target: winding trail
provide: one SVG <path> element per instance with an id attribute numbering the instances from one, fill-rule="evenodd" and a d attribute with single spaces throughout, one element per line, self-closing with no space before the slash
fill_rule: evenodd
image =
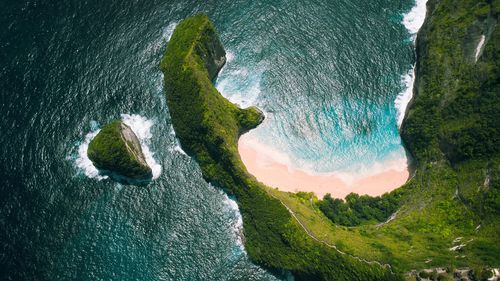
<path id="1" fill-rule="evenodd" d="M 268 193 L 269 194 L 274 198 L 278 200 L 289 212 L 304 230 L 308 236 L 315 240 L 316 241 L 321 243 L 329 247 L 334 249 L 339 253 L 343 255 L 346 255 L 359 261 L 364 262 L 371 265 L 376 264 L 384 268 L 387 268 L 393 274 L 392 268 L 390 264 L 383 264 L 377 261 L 369 261 L 367 260 L 342 251 L 338 249 L 335 245 L 332 245 L 325 241 L 318 238 L 312 234 L 298 218 L 292 210 L 284 203 L 278 198 L 272 194 Z"/>

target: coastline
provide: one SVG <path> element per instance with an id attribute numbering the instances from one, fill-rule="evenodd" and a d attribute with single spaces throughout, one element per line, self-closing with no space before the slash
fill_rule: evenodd
<path id="1" fill-rule="evenodd" d="M 222 46 L 213 24 L 205 14 L 199 14 L 182 20 L 176 27 L 160 65 L 164 78 L 168 108 L 176 135 L 183 150 L 198 162 L 204 180 L 223 190 L 234 198 L 243 219 L 244 231 L 243 243 L 250 260 L 275 273 L 290 272 L 296 280 L 331 280 L 341 278 L 347 280 L 403 280 L 402 276 L 377 262 L 369 262 L 364 259 L 345 254 L 319 240 L 305 229 L 303 225 L 271 191 L 252 177 L 246 170 L 244 165 L 238 157 L 237 140 L 240 134 L 258 126 L 262 121 L 263 114 L 254 107 L 242 109 L 225 99 L 212 84 L 213 76 L 221 67 L 215 62 L 220 61 Z M 216 71 L 209 72 L 207 65 Z"/>
<path id="2" fill-rule="evenodd" d="M 328 193 L 334 198 L 344 199 L 351 192 L 361 195 L 379 196 L 398 188 L 405 184 L 410 178 L 413 173 L 413 168 L 410 158 L 397 159 L 393 161 L 377 163 L 373 164 L 372 170 L 367 173 L 356 171 L 347 173 L 343 172 L 336 172 L 325 174 L 320 174 L 304 170 L 292 168 L 288 161 L 282 161 L 280 153 L 250 137 L 248 133 L 239 137 L 238 144 L 238 150 L 241 159 L 250 174 L 262 183 L 285 192 L 314 192 L 319 199 Z M 398 112 L 396 117 L 399 132 L 401 129 L 405 118 L 413 100 L 416 76 L 416 62 L 412 67 L 401 79 L 407 88 L 396 97 L 394 104 Z M 416 0 L 415 5 L 404 17 L 402 23 L 411 35 L 412 40 L 416 47 L 417 34 L 424 22 L 427 12 L 426 5 L 428 0 Z"/>
<path id="3" fill-rule="evenodd" d="M 246 134 L 241 136 L 238 142 L 238 150 L 241 158 L 249 173 L 253 175 L 257 180 L 266 185 L 287 192 L 314 192 L 320 199 L 329 192 L 333 198 L 338 198 L 343 199 L 347 195 L 352 192 L 362 195 L 378 196 L 391 191 L 405 184 L 410 175 L 406 159 L 402 159 L 393 161 L 378 166 L 385 166 L 367 174 L 353 172 L 349 173 L 336 172 L 327 174 L 320 174 L 293 168 L 276 157 L 279 154 L 271 148 L 254 139 L 250 135 Z"/>

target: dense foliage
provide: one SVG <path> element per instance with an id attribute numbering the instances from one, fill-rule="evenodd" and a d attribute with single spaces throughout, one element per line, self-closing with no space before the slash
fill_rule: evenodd
<path id="1" fill-rule="evenodd" d="M 212 23 L 206 15 L 198 15 L 186 19 L 178 24 L 171 38 L 161 63 L 161 68 L 164 73 L 166 94 L 173 125 L 177 136 L 184 150 L 196 159 L 200 166 L 204 177 L 207 181 L 222 188 L 236 198 L 243 218 L 245 241 L 245 247 L 251 259 L 255 262 L 279 273 L 290 270 L 297 280 L 400 280 L 399 276 L 391 274 L 388 269 L 377 264 L 370 264 L 340 253 L 334 249 L 311 238 L 291 215 L 285 206 L 267 192 L 267 188 L 258 182 L 246 171 L 237 151 L 237 138 L 244 132 L 258 125 L 264 117 L 256 108 L 241 109 L 223 98 L 212 84 L 206 66 L 213 57 L 205 55 L 215 53 L 209 48 L 215 48 L 220 43 Z"/>
<path id="2" fill-rule="evenodd" d="M 402 127 L 402 137 L 407 147 L 419 162 L 440 160 L 444 158 L 453 164 L 472 159 L 488 159 L 500 152 L 500 82 L 500 72 L 498 66 L 500 62 L 500 29 L 496 27 L 500 5 L 500 0 L 457 0 L 429 1 L 429 9 L 432 13 L 423 26 L 417 39 L 417 71 L 415 96 Z M 477 54 L 477 47 L 481 40 L 484 35 L 484 49 Z"/>
<path id="3" fill-rule="evenodd" d="M 333 199 L 329 193 L 322 200 L 317 203 L 320 210 L 333 222 L 340 225 L 349 226 L 354 226 L 370 222 L 382 222 L 387 220 L 399 207 L 400 203 L 399 198 L 393 193 L 387 193 L 382 196 L 374 197 L 364 195 L 362 196 L 352 193 L 346 196 L 345 200 L 334 198 Z"/>
<path id="4" fill-rule="evenodd" d="M 485 180 L 487 184 L 481 192 L 473 195 L 465 190 L 459 190 L 462 199 L 482 215 L 500 215 L 500 191 L 498 181 L 498 165 L 494 165 L 494 160 L 500 153 L 500 57 L 500 29 L 496 26 L 500 4 L 499 0 L 491 1 L 463 0 L 459 1 L 444 0 L 431 2 L 432 16 L 428 18 L 419 35 L 417 45 L 418 62 L 417 67 L 417 78 L 414 101 L 402 128 L 402 137 L 409 150 L 419 162 L 442 160 L 448 161 L 463 174 L 462 181 L 467 181 L 468 173 L 460 167 L 471 165 L 466 162 L 474 163 L 475 169 L 485 169 Z M 483 37 L 483 49 L 477 49 Z"/>
<path id="5" fill-rule="evenodd" d="M 104 170 L 118 173 L 119 175 L 134 179 L 135 178 L 146 178 L 151 177 L 151 170 L 148 166 L 141 163 L 134 153 L 130 152 L 121 134 L 121 121 L 116 120 L 103 127 L 90 143 L 87 154 L 89 158 L 97 168 Z M 131 143 L 128 147 L 134 147 Z"/>
<path id="6" fill-rule="evenodd" d="M 261 123 L 262 116 L 256 108 L 240 109 L 223 98 L 212 85 L 207 65 L 211 65 L 215 46 L 220 43 L 212 23 L 203 15 L 194 16 L 179 23 L 170 41 L 160 66 L 164 73 L 167 100 L 174 128 L 184 150 L 197 160 L 207 181 L 225 190 L 236 198 L 243 217 L 245 248 L 253 261 L 277 272 L 291 271 L 298 280 L 390 280 L 399 278 L 384 267 L 357 259 L 350 255 L 391 264 L 393 271 L 398 272 L 439 266 L 464 267 L 500 267 L 500 231 L 498 223 L 500 212 L 500 156 L 498 152 L 498 84 L 498 50 L 499 30 L 496 25 L 500 1 L 452 0 L 428 0 L 428 18 L 418 36 L 417 49 L 417 76 L 415 96 L 409 110 L 401 131 L 405 144 L 417 162 L 415 175 L 404 187 L 380 197 L 350 195 L 345 201 L 329 198 L 319 201 L 312 195 L 286 193 L 264 186 L 248 174 L 238 155 L 237 140 L 242 133 Z M 476 62 L 476 47 L 482 35 L 485 36 L 484 48 Z M 397 216 L 389 222 L 376 224 L 370 222 L 384 222 L 394 212 Z M 324 243 L 332 245 L 348 254 L 342 254 Z M 356 227 L 343 227 L 338 224 L 360 225 Z"/>

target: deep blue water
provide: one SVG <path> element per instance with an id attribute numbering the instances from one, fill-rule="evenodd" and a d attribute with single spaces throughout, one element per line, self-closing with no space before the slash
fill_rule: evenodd
<path id="1" fill-rule="evenodd" d="M 48 1 L 24 1 L 0 0 L 0 99 L 0 194 L 0 280 L 276 280 L 274 276 L 249 261 L 241 245 L 239 215 L 233 202 L 219 190 L 205 182 L 196 163 L 181 152 L 172 130 L 158 65 L 175 22 L 203 10 L 214 20 L 224 45 L 233 58 L 224 69 L 217 82 L 226 96 L 245 105 L 257 104 L 267 112 L 267 122 L 254 132 L 262 141 L 278 147 L 295 159 L 295 163 L 320 171 L 329 171 L 367 161 L 377 161 L 393 153 L 401 153 L 402 148 L 397 131 L 395 97 L 405 88 L 400 79 L 411 69 L 414 58 L 410 35 L 401 23 L 402 15 L 414 5 L 412 0 L 266 1 Z M 142 117 L 145 141 L 161 171 L 157 179 L 143 187 L 121 185 L 106 179 L 98 179 L 81 165 L 79 151 L 84 146 L 86 136 L 122 114 L 135 114 Z"/>

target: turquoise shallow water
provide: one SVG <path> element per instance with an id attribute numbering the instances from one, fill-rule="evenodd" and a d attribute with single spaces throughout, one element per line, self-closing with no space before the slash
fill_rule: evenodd
<path id="1" fill-rule="evenodd" d="M 176 21 L 203 10 L 214 20 L 226 48 L 233 56 L 216 83 L 229 98 L 245 104 L 257 104 L 268 113 L 268 121 L 255 132 L 263 141 L 280 148 L 303 165 L 319 171 L 329 171 L 364 161 L 376 161 L 402 149 L 397 132 L 395 98 L 403 89 L 401 78 L 412 67 L 413 54 L 410 36 L 400 21 L 402 17 L 413 5 L 412 1 L 181 1 L 39 1 L 2 1 L 0 40 L 0 113 L 0 146 L 0 280 L 277 280 L 274 276 L 249 261 L 241 246 L 241 222 L 234 203 L 221 192 L 203 181 L 197 164 L 182 153 L 173 134 L 163 92 L 162 79 L 158 64 Z M 161 171 L 153 182 L 144 187 L 128 186 L 95 177 L 80 160 L 79 150 L 84 146 L 86 136 L 111 120 L 121 117 L 121 113 L 141 116 L 137 128 L 144 130 L 144 141 Z"/>
<path id="2" fill-rule="evenodd" d="M 397 109 L 394 103 L 397 97 L 407 86 L 401 81 L 412 67 L 414 56 L 412 42 L 407 30 L 401 23 L 402 17 L 401 10 L 392 1 L 336 1 L 324 3 L 317 2 L 306 7 L 298 3 L 287 3 L 263 19 L 256 17 L 255 25 L 238 27 L 228 34 L 222 34 L 232 58 L 219 77 L 217 86 L 227 97 L 243 106 L 257 105 L 266 112 L 267 121 L 252 133 L 259 141 L 288 156 L 295 167 L 320 172 L 329 172 L 341 170 L 355 170 L 381 161 L 405 157 L 397 126 Z M 263 32 L 268 21 L 273 21 L 272 32 Z M 265 10 L 274 11 L 272 4 Z"/>

